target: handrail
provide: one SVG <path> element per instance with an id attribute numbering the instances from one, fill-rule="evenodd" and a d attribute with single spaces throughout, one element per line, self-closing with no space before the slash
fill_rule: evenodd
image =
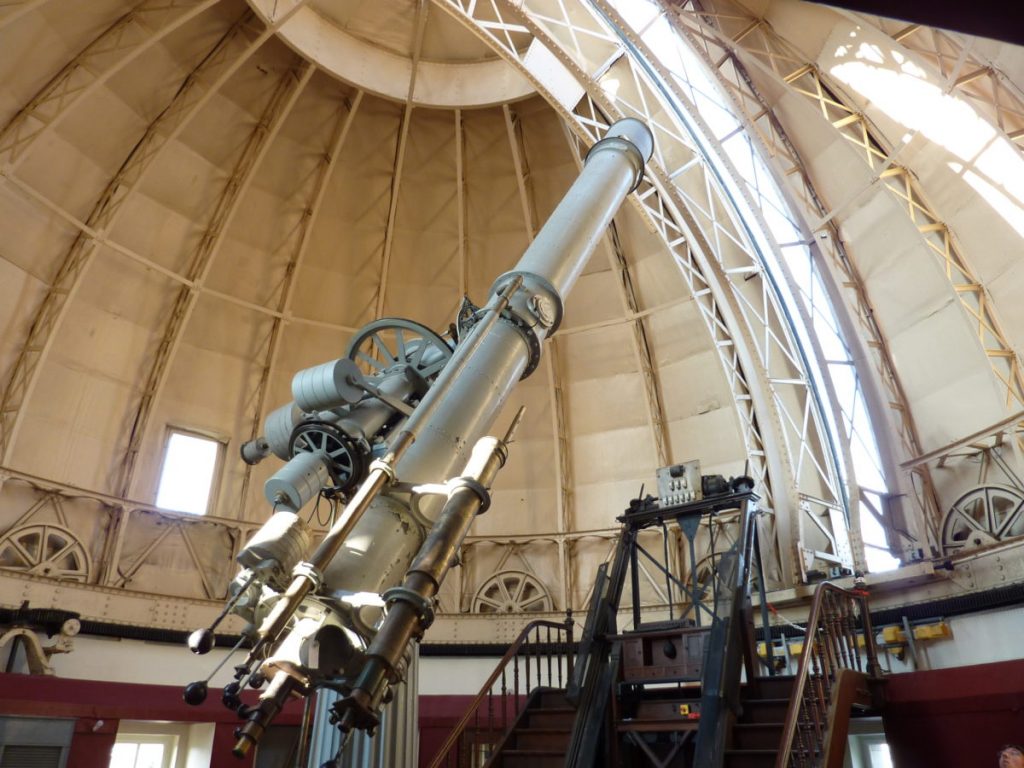
<path id="1" fill-rule="evenodd" d="M 833 687 L 844 669 L 864 673 L 873 678 L 882 677 L 868 606 L 867 593 L 859 590 L 845 590 L 827 581 L 817 586 L 806 629 L 804 645 L 784 726 L 775 768 L 811 768 L 817 765 L 816 757 L 824 754 L 827 737 L 828 712 Z M 861 631 L 864 637 L 864 658 L 862 658 L 858 636 Z M 854 614 L 859 608 L 859 617 Z"/>
<path id="2" fill-rule="evenodd" d="M 542 620 L 535 620 L 527 624 L 506 652 L 430 763 L 428 768 L 479 768 L 489 755 L 479 753 L 480 742 L 476 740 L 482 733 L 488 737 L 485 743 L 496 744 L 515 721 L 528 694 L 537 687 L 541 687 L 546 676 L 548 687 L 564 688 L 568 681 L 573 659 L 573 621 L 570 611 L 564 623 Z M 525 658 L 525 685 L 520 689 L 519 658 Z M 495 707 L 494 688 L 500 681 L 499 702 Z M 508 687 L 507 668 L 512 665 L 512 689 Z M 531 666 L 535 667 L 536 684 L 531 686 Z M 481 711 L 486 711 L 486 724 L 481 728 Z M 545 640 L 541 640 L 541 629 L 546 631 Z M 552 630 L 557 636 L 552 641 Z"/>

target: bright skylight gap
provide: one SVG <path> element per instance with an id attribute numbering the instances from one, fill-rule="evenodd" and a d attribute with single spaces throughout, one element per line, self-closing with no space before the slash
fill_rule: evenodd
<path id="1" fill-rule="evenodd" d="M 737 189 L 730 173 L 723 173 L 718 167 L 722 162 L 702 138 L 703 134 L 689 124 L 690 112 L 681 104 L 679 117 L 723 190 L 730 196 L 740 221 L 736 221 L 766 268 L 766 278 L 772 283 L 804 359 L 804 365 L 817 389 L 816 403 L 832 444 L 832 458 L 846 494 L 846 464 L 839 458 L 836 440 L 846 440 L 852 466 L 859 486 L 887 488 L 873 428 L 863 397 L 856 364 L 842 336 L 838 319 L 808 246 L 793 245 L 807 240 L 752 140 L 726 100 L 720 101 L 720 88 L 705 71 L 699 58 L 671 27 L 662 14 L 645 15 L 654 5 L 646 0 L 612 0 L 618 11 L 635 29 L 660 60 L 677 86 L 689 95 L 707 128 L 729 158 L 761 213 L 767 232 L 752 224 L 747 196 Z M 871 571 L 890 570 L 900 562 L 879 549 L 886 546 L 885 532 L 862 500 L 848 499 L 851 508 L 857 504 L 868 564 Z M 842 428 L 834 422 L 833 411 L 820 401 L 821 393 L 832 393 L 843 419 Z M 801 305 L 806 316 L 796 323 L 792 311 Z M 813 347 L 810 334 L 814 334 L 819 354 L 808 354 L 802 350 Z M 653 84 L 665 92 L 654 71 L 647 70 Z M 876 492 L 872 505 L 881 510 L 881 498 Z M 791 281 L 799 296 L 791 294 Z M 777 252 L 786 266 L 777 263 Z M 825 387 L 826 374 L 832 387 Z M 788 272 L 790 278 L 775 278 Z M 788 245 L 784 251 L 777 243 Z M 596 8 L 595 15 L 604 17 Z"/>

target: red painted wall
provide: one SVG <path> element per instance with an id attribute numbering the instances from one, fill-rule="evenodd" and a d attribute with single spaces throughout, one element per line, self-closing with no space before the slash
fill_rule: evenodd
<path id="1" fill-rule="evenodd" d="M 1008 743 L 1024 744 L 1024 659 L 1014 661 L 894 675 L 887 678 L 887 701 L 883 716 L 886 735 L 896 768 L 976 768 L 996 768 L 998 748 Z M 1020 646 L 1024 653 L 1024 637 Z"/>
<path id="2" fill-rule="evenodd" d="M 1024 659 L 1015 661 L 889 676 L 887 684 L 887 703 L 883 720 L 896 768 L 971 768 L 996 767 L 995 753 L 1004 743 L 1024 743 Z M 77 719 L 69 764 L 75 768 L 106 768 L 120 719 L 216 723 L 212 768 L 247 768 L 252 762 L 235 760 L 230 754 L 237 717 L 220 704 L 218 691 L 212 691 L 208 701 L 196 708 L 184 704 L 179 687 L 112 683 L 15 674 L 0 674 L 0 714 Z M 473 696 L 421 696 L 420 701 L 420 767 L 424 768 L 471 703 Z M 285 725 L 297 725 L 301 716 L 300 702 L 293 700 L 275 722 Z M 258 694 L 248 690 L 243 696 L 251 705 Z"/>
<path id="3" fill-rule="evenodd" d="M 452 730 L 468 709 L 475 697 L 467 695 L 457 696 L 433 695 L 435 696 L 421 696 L 419 700 L 419 731 L 420 735 L 419 754 L 419 768 L 426 768 Z"/>
<path id="4" fill-rule="evenodd" d="M 206 702 L 196 708 L 183 703 L 181 687 L 142 685 L 64 679 L 55 677 L 18 674 L 0 674 L 0 714 L 77 719 L 68 765 L 74 768 L 107 768 L 120 719 L 157 720 L 188 723 L 213 721 L 215 728 L 212 768 L 249 768 L 253 760 L 237 760 L 230 753 L 235 740 L 233 733 L 239 722 L 235 714 L 221 705 L 218 690 L 212 689 Z M 423 696 L 420 700 L 420 765 L 425 767 L 473 700 L 473 696 Z M 292 701 L 274 722 L 284 725 L 298 725 L 301 715 L 301 702 Z M 243 696 L 247 704 L 253 704 L 258 694 L 248 690 Z"/>
<path id="5" fill-rule="evenodd" d="M 18 674 L 0 674 L 0 714 L 77 719 L 68 765 L 74 768 L 107 768 L 119 721 L 123 719 L 168 721 L 189 723 L 216 722 L 212 768 L 250 768 L 253 759 L 237 760 L 231 754 L 233 732 L 239 723 L 236 714 L 222 706 L 218 690 L 211 690 L 209 698 L 200 706 L 194 707 L 184 704 L 180 687 L 63 679 L 55 677 Z M 288 704 L 274 722 L 284 725 L 298 725 L 301 715 L 301 703 L 296 700 Z M 253 705 L 258 695 L 254 690 L 242 694 L 246 703 Z M 100 720 L 104 725 L 95 727 Z"/>
<path id="6" fill-rule="evenodd" d="M 119 724 L 118 719 L 98 719 L 94 717 L 81 717 L 76 722 L 67 764 L 76 768 L 108 768 L 111 754 Z"/>

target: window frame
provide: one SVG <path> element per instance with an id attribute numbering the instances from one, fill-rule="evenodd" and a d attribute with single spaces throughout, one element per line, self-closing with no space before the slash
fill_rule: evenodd
<path id="1" fill-rule="evenodd" d="M 161 721 L 144 721 L 126 720 L 120 722 L 114 743 L 143 744 L 159 743 L 165 746 L 162 768 L 185 768 L 189 751 L 190 735 L 188 723 Z M 110 766 L 110 759 L 106 765 Z"/>
<path id="2" fill-rule="evenodd" d="M 222 436 L 212 432 L 196 428 L 184 427 L 168 423 L 164 430 L 160 463 L 153 492 L 153 507 L 160 512 L 200 517 L 210 516 L 219 501 L 226 450 L 230 441 Z M 166 508 L 159 505 L 157 501 L 162 486 L 172 437 L 177 434 L 192 438 L 212 442 L 217 447 L 206 504 L 203 512 L 192 512 Z"/>

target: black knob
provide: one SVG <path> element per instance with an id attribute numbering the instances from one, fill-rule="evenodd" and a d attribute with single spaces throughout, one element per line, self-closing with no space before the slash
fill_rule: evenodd
<path id="1" fill-rule="evenodd" d="M 242 703 L 241 699 L 239 695 L 240 691 L 240 686 L 236 681 L 225 686 L 223 690 L 222 699 L 223 705 L 229 709 L 236 710 Z"/>
<path id="2" fill-rule="evenodd" d="M 254 689 L 258 689 L 262 687 L 266 682 L 266 677 L 259 673 L 254 673 L 250 678 L 248 682 L 249 687 Z"/>
<path id="3" fill-rule="evenodd" d="M 198 681 L 188 684 L 185 688 L 183 694 L 183 700 L 188 704 L 192 706 L 197 706 L 201 704 L 206 700 L 208 692 L 208 687 L 206 681 Z"/>
<path id="4" fill-rule="evenodd" d="M 206 654 L 212 649 L 214 642 L 214 636 L 211 630 L 207 628 L 202 628 L 196 630 L 189 635 L 187 642 L 189 649 L 194 653 L 200 655 Z"/>

